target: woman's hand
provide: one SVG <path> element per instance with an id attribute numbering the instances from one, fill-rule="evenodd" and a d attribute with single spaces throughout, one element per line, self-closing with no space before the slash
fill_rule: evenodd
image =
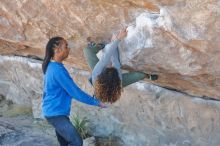
<path id="1" fill-rule="evenodd" d="M 107 108 L 107 105 L 101 102 L 100 101 L 99 107 L 103 108 Z"/>

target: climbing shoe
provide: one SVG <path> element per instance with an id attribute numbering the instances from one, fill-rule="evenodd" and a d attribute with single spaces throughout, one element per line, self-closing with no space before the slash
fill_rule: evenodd
<path id="1" fill-rule="evenodd" d="M 101 49 L 105 49 L 104 48 L 106 44 L 103 42 L 102 43 L 98 43 L 96 46 Z"/>
<path id="2" fill-rule="evenodd" d="M 151 80 L 157 80 L 158 79 L 158 75 L 146 74 L 146 78 L 150 79 Z"/>
<path id="3" fill-rule="evenodd" d="M 92 48 L 96 47 L 99 49 L 97 50 L 102 50 L 105 46 L 107 43 L 105 42 L 96 43 L 95 40 L 94 42 L 92 37 L 88 37 L 87 39 L 88 45 L 87 44 L 88 48 Z"/>

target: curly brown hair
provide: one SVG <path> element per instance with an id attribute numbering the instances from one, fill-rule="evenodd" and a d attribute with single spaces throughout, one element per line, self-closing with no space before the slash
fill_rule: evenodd
<path id="1" fill-rule="evenodd" d="M 95 87 L 95 94 L 96 98 L 97 98 L 103 102 L 108 102 L 112 103 L 116 101 L 120 98 L 121 94 L 122 87 L 121 82 L 121 78 L 120 80 L 119 75 L 117 69 L 113 67 L 111 67 L 103 70 L 102 72 L 97 78 L 95 82 L 94 89 Z"/>

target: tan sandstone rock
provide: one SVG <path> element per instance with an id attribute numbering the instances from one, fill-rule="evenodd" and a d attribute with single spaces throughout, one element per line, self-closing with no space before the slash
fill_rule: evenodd
<path id="1" fill-rule="evenodd" d="M 214 98 L 215 99 L 220 99 L 219 93 L 220 85 L 219 51 L 220 43 L 219 37 L 220 31 L 220 2 L 217 0 L 194 0 L 190 1 L 184 0 L 163 0 L 132 0 L 120 1 L 114 0 L 110 1 L 106 0 L 67 0 L 63 1 L 53 0 L 16 0 L 12 1 L 2 0 L 0 2 L 0 54 L 4 54 L 35 55 L 42 58 L 44 53 L 44 48 L 49 38 L 57 35 L 62 36 L 74 43 L 69 59 L 67 60 L 72 66 L 83 69 L 88 69 L 83 56 L 82 50 L 86 45 L 86 37 L 93 36 L 97 41 L 108 40 L 113 32 L 115 32 L 122 27 L 129 26 L 128 36 L 120 49 L 121 57 L 124 68 L 159 74 L 161 79 L 153 83 L 161 86 L 174 89 L 194 95 Z"/>
<path id="2" fill-rule="evenodd" d="M 89 106 L 73 100 L 72 109 L 72 114 L 77 114 L 81 120 L 81 118 L 86 117 L 89 121 L 88 126 L 91 134 L 100 137 L 118 137 L 122 141 L 124 146 L 142 146 L 149 145 L 186 146 L 190 145 L 209 146 L 215 146 L 220 145 L 219 139 L 220 137 L 220 105 L 219 101 L 211 100 L 206 100 L 199 97 L 195 97 L 169 90 L 144 82 L 139 82 L 125 88 L 121 98 L 116 103 L 109 105 L 107 109 L 102 109 L 93 106 Z M 43 87 L 41 70 L 39 61 L 20 57 L 1 57 L 0 64 L 0 69 L 4 68 L 0 75 L 1 84 L 0 89 L 0 93 L 5 93 L 6 98 L 11 100 L 15 103 L 32 106 L 33 114 L 36 118 L 41 118 L 41 112 L 40 108 L 41 102 L 42 88 Z M 89 72 L 67 66 L 68 70 L 76 83 L 85 91 L 92 95 L 93 91 L 88 81 Z"/>

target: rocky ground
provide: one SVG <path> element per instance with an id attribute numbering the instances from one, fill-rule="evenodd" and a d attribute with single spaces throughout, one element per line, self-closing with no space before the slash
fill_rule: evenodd
<path id="1" fill-rule="evenodd" d="M 0 100 L 0 145 L 7 146 L 54 146 L 58 145 L 56 141 L 52 127 L 48 125 L 46 121 L 41 119 L 34 119 L 32 115 L 32 112 L 31 107 L 27 107 L 16 105 L 11 102 L 6 100 L 1 95 Z"/>
<path id="2" fill-rule="evenodd" d="M 56 139 L 53 127 L 52 127 L 43 119 L 37 119 L 33 118 L 32 113 L 31 107 L 26 107 L 17 105 L 12 103 L 12 101 L 5 100 L 4 96 L 0 96 L 0 146 L 59 146 Z M 113 146 L 120 145 L 113 139 L 115 138 L 105 138 L 91 137 L 84 140 L 84 146 Z"/>

